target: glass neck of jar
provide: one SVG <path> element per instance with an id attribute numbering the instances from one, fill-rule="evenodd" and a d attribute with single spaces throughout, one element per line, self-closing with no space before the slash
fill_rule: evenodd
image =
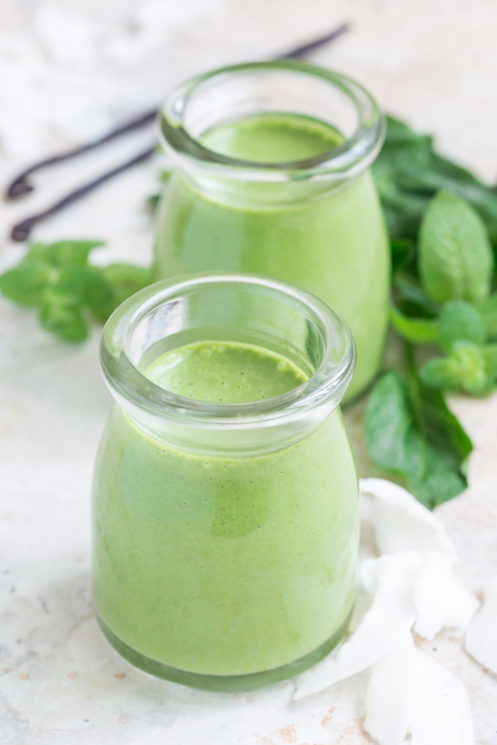
<path id="1" fill-rule="evenodd" d="M 170 158 L 173 168 L 198 189 L 213 198 L 260 202 L 293 202 L 341 189 L 366 170 L 376 157 L 384 138 L 384 120 L 372 96 L 358 83 L 336 72 L 297 61 L 286 60 L 238 65 L 215 70 L 187 81 L 172 91 L 160 113 L 160 131 L 162 146 Z M 255 162 L 211 149 L 205 144 L 205 133 L 224 125 L 267 114 L 298 116 L 323 125 L 339 135 L 338 143 L 312 157 L 285 162 Z"/>
<path id="2" fill-rule="evenodd" d="M 114 398 L 140 430 L 174 448 L 198 454 L 245 457 L 265 454 L 293 445 L 315 431 L 339 404 L 350 381 L 355 363 L 354 345 L 346 325 L 330 308 L 313 296 L 289 285 L 244 275 L 198 275 L 175 283 L 163 281 L 149 287 L 130 298 L 113 313 L 104 330 L 101 347 L 101 360 L 105 378 Z M 308 376 L 306 382 L 282 395 L 246 404 L 217 404 L 185 398 L 159 386 L 143 373 L 155 359 L 170 350 L 199 341 L 231 342 L 253 344 L 287 358 Z"/>

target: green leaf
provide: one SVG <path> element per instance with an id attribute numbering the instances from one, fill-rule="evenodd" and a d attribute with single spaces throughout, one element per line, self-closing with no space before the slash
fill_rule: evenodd
<path id="1" fill-rule="evenodd" d="M 434 344 L 437 339 L 437 326 L 434 320 L 415 318 L 410 318 L 403 315 L 391 304 L 390 311 L 390 319 L 397 332 L 406 340 L 416 344 Z"/>
<path id="2" fill-rule="evenodd" d="M 400 270 L 408 270 L 409 265 L 412 264 L 415 257 L 416 251 L 415 242 L 408 238 L 398 238 L 391 241 L 392 274 L 393 275 L 397 274 Z"/>
<path id="3" fill-rule="evenodd" d="M 480 346 L 486 340 L 486 329 L 484 320 L 482 314 L 472 305 L 465 301 L 452 301 L 444 305 L 436 322 L 436 327 L 437 341 L 440 347 L 443 351 L 450 352 L 455 343 L 461 341 L 468 341 Z"/>
<path id="4" fill-rule="evenodd" d="M 93 249 L 104 245 L 104 242 L 97 240 L 63 240 L 51 244 L 35 243 L 31 244 L 29 250 L 25 256 L 23 262 L 41 261 L 46 262 L 54 267 L 73 266 L 83 266 L 87 264 L 89 254 Z"/>
<path id="5" fill-rule="evenodd" d="M 485 325 L 487 339 L 497 339 L 497 292 L 488 297 L 476 302 L 475 306 L 481 315 Z"/>
<path id="6" fill-rule="evenodd" d="M 383 375 L 373 388 L 366 410 L 364 426 L 366 446 L 374 462 L 382 468 L 403 478 L 411 491 L 422 503 L 431 508 L 458 495 L 467 485 L 465 474 L 466 461 L 472 449 L 472 443 L 457 420 L 447 407 L 441 394 L 424 386 L 416 378 L 411 386 L 398 372 L 390 371 Z"/>
<path id="7" fill-rule="evenodd" d="M 44 262 L 34 261 L 25 265 L 21 264 L 3 273 L 0 277 L 0 290 L 3 295 L 10 300 L 16 303 L 28 306 L 40 304 L 45 289 L 50 280 L 50 267 Z"/>
<path id="8" fill-rule="evenodd" d="M 493 254 L 484 224 L 479 216 L 467 202 L 448 192 L 439 192 L 431 201 L 422 219 L 419 242 L 419 269 L 423 287 L 432 299 L 441 303 L 454 299 L 477 300 L 489 294 L 493 269 Z"/>
<path id="9" fill-rule="evenodd" d="M 473 395 L 479 395 L 487 393 L 493 388 L 493 376 L 489 372 L 486 359 L 481 347 L 470 342 L 460 341 L 454 344 L 451 352 L 448 356 L 435 358 L 426 362 L 420 371 L 420 379 L 428 386 L 441 390 L 450 391 L 460 389 Z"/>
<path id="10" fill-rule="evenodd" d="M 469 202 L 479 215 L 485 224 L 491 241 L 495 244 L 497 240 L 497 201 L 489 188 L 463 167 L 457 165 L 433 152 L 428 165 L 423 168 L 412 164 L 408 173 L 404 173 L 400 181 L 404 189 L 420 190 L 420 188 L 428 192 L 448 191 Z"/>
<path id="11" fill-rule="evenodd" d="M 152 268 L 125 263 L 113 263 L 99 269 L 103 278 L 108 284 L 111 290 L 111 296 L 107 303 L 94 310 L 99 319 L 105 320 L 125 299 L 144 287 L 148 286 L 153 280 Z"/>
<path id="12" fill-rule="evenodd" d="M 421 288 L 417 280 L 403 274 L 399 274 L 394 278 L 393 287 L 397 303 L 404 315 L 406 314 L 432 318 L 438 314 L 439 310 L 439 306 L 431 300 Z"/>
<path id="13" fill-rule="evenodd" d="M 63 287 L 55 285 L 46 292 L 45 298 L 40 308 L 39 317 L 40 324 L 48 331 L 54 335 L 66 341 L 77 342 L 85 340 L 88 336 L 88 328 L 83 316 L 80 305 L 74 301 L 74 297 Z"/>
<path id="14" fill-rule="evenodd" d="M 481 352 L 485 361 L 486 369 L 489 380 L 496 381 L 497 377 L 497 344 L 488 344 L 480 348 Z"/>
<path id="15" fill-rule="evenodd" d="M 57 293 L 64 294 L 74 303 L 88 308 L 95 313 L 107 306 L 112 297 L 112 289 L 109 283 L 97 268 L 86 266 L 66 266 L 59 273 L 56 285 Z"/>
<path id="16" fill-rule="evenodd" d="M 411 144 L 417 145 L 421 144 L 428 149 L 431 149 L 432 139 L 429 135 L 421 134 L 414 130 L 405 122 L 391 115 L 386 116 L 387 130 L 385 144 L 388 146 L 404 146 Z"/>
<path id="17" fill-rule="evenodd" d="M 443 390 L 448 392 L 455 391 L 459 388 L 461 383 L 460 374 L 460 367 L 457 361 L 450 357 L 439 357 L 431 360 L 424 364 L 420 371 L 420 379 L 427 385 L 439 390 Z"/>

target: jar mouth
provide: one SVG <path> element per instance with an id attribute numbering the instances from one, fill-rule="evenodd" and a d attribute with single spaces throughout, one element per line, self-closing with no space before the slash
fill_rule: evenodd
<path id="1" fill-rule="evenodd" d="M 114 311 L 104 327 L 101 344 L 101 362 L 105 378 L 115 398 L 123 405 L 171 422 L 210 428 L 216 427 L 241 429 L 291 419 L 304 411 L 323 406 L 332 409 L 338 405 L 350 381 L 355 364 L 355 349 L 351 334 L 344 321 L 327 305 L 311 294 L 291 285 L 252 275 L 213 274 L 208 273 L 157 282 L 133 295 Z M 260 344 L 279 344 L 282 350 L 286 343 L 301 366 L 307 365 L 309 378 L 301 385 L 275 397 L 247 403 L 215 403 L 182 396 L 160 386 L 143 374 L 143 362 L 158 345 L 172 350 L 192 341 L 246 341 Z M 298 346 L 289 340 L 279 339 L 272 332 L 271 319 L 264 320 L 267 302 L 273 302 L 275 310 L 281 304 L 282 313 L 290 319 L 292 328 L 286 328 L 290 336 L 294 334 L 295 319 L 299 319 L 300 334 Z M 229 302 L 242 309 L 247 305 L 254 318 L 252 327 L 212 322 L 217 313 L 221 315 Z M 212 318 L 207 317 L 212 306 Z M 310 355 L 304 365 L 304 356 Z"/>
<path id="2" fill-rule="evenodd" d="M 252 62 L 224 67 L 191 78 L 178 86 L 171 92 L 159 114 L 160 143 L 176 165 L 185 171 L 198 168 L 227 177 L 247 181 L 295 181 L 322 178 L 341 180 L 359 173 L 367 168 L 379 152 L 385 136 L 385 122 L 375 100 L 362 85 L 336 71 L 294 60 L 277 60 L 266 62 Z M 212 150 L 201 141 L 202 135 L 215 124 L 226 124 L 255 112 L 265 112 L 277 114 L 295 113 L 313 117 L 338 129 L 343 139 L 339 144 L 314 156 L 286 162 L 263 162 L 240 159 Z M 319 115 L 326 110 L 326 119 Z"/>

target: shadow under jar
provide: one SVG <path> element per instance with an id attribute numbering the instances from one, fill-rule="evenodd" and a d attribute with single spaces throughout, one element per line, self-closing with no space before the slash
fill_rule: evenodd
<path id="1" fill-rule="evenodd" d="M 190 272 L 223 271 L 256 273 L 297 284 L 322 298 L 342 315 L 351 328 L 357 348 L 357 369 L 347 395 L 352 398 L 369 384 L 380 366 L 387 325 L 390 256 L 384 222 L 373 179 L 368 169 L 380 149 L 384 135 L 384 121 L 373 98 L 356 82 L 333 71 L 292 60 L 239 65 L 216 70 L 189 80 L 171 93 L 160 115 L 161 141 L 174 169 L 160 208 L 155 248 L 156 277 L 172 277 Z"/>
<path id="2" fill-rule="evenodd" d="M 357 475 L 339 404 L 354 372 L 354 344 L 346 325 L 324 302 L 293 286 L 247 275 L 201 275 L 171 283 L 164 280 L 134 295 L 114 312 L 104 330 L 101 351 L 103 371 L 115 403 L 100 445 L 94 476 L 93 533 L 94 598 L 98 620 L 107 638 L 123 656 L 149 673 L 188 685 L 216 690 L 245 690 L 292 676 L 325 656 L 344 634 L 354 603 L 359 524 Z"/>

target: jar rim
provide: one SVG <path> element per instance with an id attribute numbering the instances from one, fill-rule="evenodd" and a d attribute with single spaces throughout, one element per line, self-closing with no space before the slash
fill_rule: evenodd
<path id="1" fill-rule="evenodd" d="M 210 173 L 241 180 L 288 181 L 322 178 L 341 179 L 353 176 L 365 170 L 375 159 L 383 143 L 386 129 L 384 118 L 374 98 L 360 83 L 337 71 L 298 60 L 274 60 L 259 62 L 249 62 L 222 67 L 190 78 L 171 91 L 159 113 L 159 138 L 164 149 L 179 166 L 188 171 L 193 167 L 202 168 Z M 344 94 L 355 108 L 357 116 L 357 124 L 353 133 L 336 146 L 317 155 L 303 159 L 285 162 L 262 162 L 240 159 L 225 155 L 209 148 L 190 133 L 185 124 L 185 114 L 196 94 L 207 84 L 236 74 L 263 73 L 268 71 L 293 73 L 318 78 Z"/>
<path id="2" fill-rule="evenodd" d="M 106 382 L 117 400 L 161 419 L 204 428 L 225 428 L 242 429 L 282 423 L 314 407 L 333 404 L 333 408 L 338 405 L 350 381 L 355 365 L 355 347 L 350 330 L 341 317 L 319 298 L 295 286 L 255 275 L 220 273 L 204 273 L 159 281 L 136 293 L 121 304 L 112 314 L 105 325 L 101 340 L 100 351 L 101 364 Z M 130 352 L 130 343 L 142 319 L 161 306 L 187 293 L 226 284 L 281 297 L 297 308 L 302 308 L 322 332 L 324 344 L 322 357 L 315 371 L 304 383 L 285 393 L 263 400 L 246 403 L 217 403 L 197 400 L 171 392 L 153 382 L 140 371 Z M 333 338 L 338 329 L 343 338 L 343 349 L 339 360 L 333 359 L 336 350 L 332 349 Z"/>

